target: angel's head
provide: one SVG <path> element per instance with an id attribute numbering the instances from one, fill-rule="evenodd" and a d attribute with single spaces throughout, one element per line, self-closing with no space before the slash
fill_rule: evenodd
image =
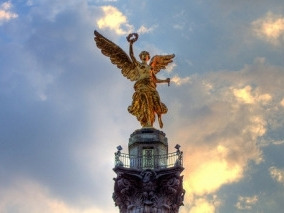
<path id="1" fill-rule="evenodd" d="M 150 59 L 150 55 L 149 52 L 145 51 L 142 51 L 139 55 L 140 59 L 143 61 L 148 61 Z"/>

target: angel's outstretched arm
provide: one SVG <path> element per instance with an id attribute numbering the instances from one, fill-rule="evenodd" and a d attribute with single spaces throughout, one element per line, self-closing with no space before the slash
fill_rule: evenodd
<path id="1" fill-rule="evenodd" d="M 170 84 L 170 78 L 168 78 L 164 80 L 158 79 L 154 73 L 152 71 L 152 76 L 154 80 L 155 83 L 168 83 L 168 87 Z"/>
<path id="2" fill-rule="evenodd" d="M 158 79 L 158 77 L 156 83 L 168 83 L 169 86 L 170 83 L 170 78 L 168 78 L 164 80 Z"/>

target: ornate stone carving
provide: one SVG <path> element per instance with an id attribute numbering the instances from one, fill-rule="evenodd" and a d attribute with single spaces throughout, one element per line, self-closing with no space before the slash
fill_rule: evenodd
<path id="1" fill-rule="evenodd" d="M 184 168 L 180 166 L 175 167 L 157 170 L 150 170 L 152 169 L 142 170 L 132 169 L 121 167 L 113 168 L 117 175 L 117 177 L 113 179 L 115 181 L 113 197 L 115 205 L 119 207 L 121 213 L 159 213 L 157 212 L 166 213 L 178 213 L 179 208 L 183 203 L 185 191 L 183 188 L 183 177 L 180 174 Z"/>

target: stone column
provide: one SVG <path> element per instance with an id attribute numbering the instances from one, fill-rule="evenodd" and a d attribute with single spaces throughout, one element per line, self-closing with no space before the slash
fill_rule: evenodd
<path id="1" fill-rule="evenodd" d="M 116 165 L 114 170 L 118 177 L 114 178 L 114 182 L 115 180 L 113 197 L 115 205 L 119 207 L 120 213 L 178 213 L 179 209 L 183 202 L 185 191 L 183 188 L 183 176 L 180 175 L 184 168 L 182 166 L 182 152 L 180 152 L 178 144 L 176 147 L 177 151 L 174 155 L 175 162 L 169 164 L 169 158 L 173 156 L 168 154 L 168 143 L 164 133 L 153 128 L 143 128 L 132 133 L 129 140 L 129 165 L 119 159 L 121 155 L 120 151 L 121 147 L 118 148 L 118 152 L 116 154 Z"/>

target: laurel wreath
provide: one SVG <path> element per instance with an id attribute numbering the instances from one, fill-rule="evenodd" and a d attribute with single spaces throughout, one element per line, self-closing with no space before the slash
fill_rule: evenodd
<path id="1" fill-rule="evenodd" d="M 132 33 L 127 36 L 127 40 L 128 42 L 132 42 L 133 43 L 137 41 L 139 36 L 138 35 L 137 33 Z M 131 37 L 135 36 L 134 37 L 134 38 Z"/>

